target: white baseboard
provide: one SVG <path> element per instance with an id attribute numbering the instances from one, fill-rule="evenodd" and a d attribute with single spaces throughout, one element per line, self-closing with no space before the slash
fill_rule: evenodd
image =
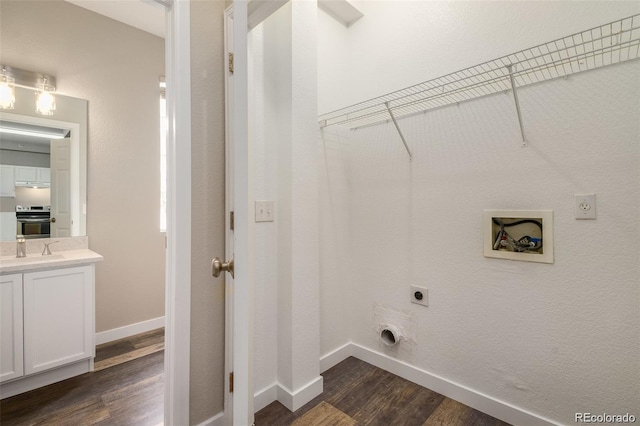
<path id="1" fill-rule="evenodd" d="M 320 372 L 322 373 L 341 362 L 347 358 L 354 355 L 353 353 L 354 345 L 350 342 L 326 354 L 320 358 Z"/>
<path id="2" fill-rule="evenodd" d="M 224 424 L 224 412 L 221 412 L 199 424 L 196 426 L 223 426 Z"/>
<path id="3" fill-rule="evenodd" d="M 460 384 L 451 381 L 371 349 L 352 343 L 348 343 L 323 356 L 320 361 L 321 368 L 323 372 L 350 356 L 352 356 L 438 393 L 511 424 L 522 426 L 556 425 L 550 420 L 491 397 Z"/>
<path id="4" fill-rule="evenodd" d="M 323 376 L 319 376 L 293 393 L 292 391 L 291 391 L 280 384 L 277 385 L 277 400 L 287 408 L 293 412 L 300 408 L 317 396 L 321 394 L 323 390 Z"/>
<path id="5" fill-rule="evenodd" d="M 257 412 L 277 400 L 278 384 L 274 382 L 273 384 L 259 391 L 254 394 L 254 412 Z"/>
<path id="6" fill-rule="evenodd" d="M 120 339 L 132 336 L 136 334 L 142 333 L 163 327 L 165 326 L 165 317 L 163 316 L 133 324 L 97 333 L 95 336 L 95 344 L 98 345 Z"/>

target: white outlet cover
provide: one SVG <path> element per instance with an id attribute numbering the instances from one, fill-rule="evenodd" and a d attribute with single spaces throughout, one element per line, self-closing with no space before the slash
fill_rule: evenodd
<path id="1" fill-rule="evenodd" d="M 412 303 L 418 304 L 423 306 L 428 307 L 428 288 L 414 285 L 411 285 L 410 288 L 411 292 L 410 293 L 410 299 Z M 420 293 L 422 295 L 422 299 L 416 298 L 416 293 Z"/>
<path id="2" fill-rule="evenodd" d="M 595 194 L 575 194 L 575 218 L 579 220 L 591 220 L 596 219 L 596 207 Z"/>

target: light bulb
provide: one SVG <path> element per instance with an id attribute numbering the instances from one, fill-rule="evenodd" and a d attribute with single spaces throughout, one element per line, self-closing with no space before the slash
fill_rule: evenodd
<path id="1" fill-rule="evenodd" d="M 52 115 L 56 108 L 55 99 L 53 95 L 49 90 L 52 88 L 45 83 L 42 85 L 40 90 L 37 95 L 36 106 L 36 112 L 42 115 Z"/>
<path id="2" fill-rule="evenodd" d="M 15 80 L 11 77 L 6 75 L 0 75 L 0 108 L 5 109 L 14 109 L 15 98 L 14 85 Z"/>

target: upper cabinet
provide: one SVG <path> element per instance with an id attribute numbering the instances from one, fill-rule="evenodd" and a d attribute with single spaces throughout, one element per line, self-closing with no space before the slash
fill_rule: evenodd
<path id="1" fill-rule="evenodd" d="M 29 186 L 50 187 L 50 169 L 48 168 L 21 166 L 15 166 L 15 186 Z"/>
<path id="2" fill-rule="evenodd" d="M 0 165 L 0 196 L 5 197 L 15 197 L 15 170 L 14 166 L 10 165 Z"/>

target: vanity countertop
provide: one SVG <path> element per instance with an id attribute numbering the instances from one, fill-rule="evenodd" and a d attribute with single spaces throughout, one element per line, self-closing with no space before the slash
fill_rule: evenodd
<path id="1" fill-rule="evenodd" d="M 50 255 L 44 256 L 40 254 L 27 254 L 27 257 L 17 258 L 14 256 L 0 256 L 0 274 L 17 273 L 27 272 L 44 269 L 66 267 L 99 262 L 103 260 L 103 256 L 89 249 L 79 249 L 77 250 L 69 250 L 54 252 Z"/>

